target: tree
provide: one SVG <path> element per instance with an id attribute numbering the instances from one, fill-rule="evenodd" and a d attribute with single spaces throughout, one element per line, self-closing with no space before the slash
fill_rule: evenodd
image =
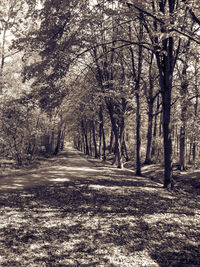
<path id="1" fill-rule="evenodd" d="M 181 34 L 191 39 L 193 38 L 186 33 L 188 29 L 187 25 L 188 23 L 187 12 L 187 8 L 184 3 L 179 3 L 175 0 L 169 0 L 167 1 L 160 1 L 158 4 L 157 1 L 146 2 L 145 4 L 138 4 L 136 0 L 130 3 L 126 2 L 127 6 L 132 8 L 143 14 L 143 22 L 152 44 L 150 48 L 155 54 L 159 73 L 159 77 L 162 99 L 163 123 L 164 158 L 165 164 L 164 183 L 164 187 L 168 189 L 168 186 L 173 184 L 172 177 L 172 149 L 171 126 L 171 102 L 174 74 L 174 70 L 181 46 Z M 182 15 L 180 17 L 180 9 Z"/>

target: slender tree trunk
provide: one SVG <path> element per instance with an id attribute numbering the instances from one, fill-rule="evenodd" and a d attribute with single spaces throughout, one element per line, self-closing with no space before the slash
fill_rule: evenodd
<path id="1" fill-rule="evenodd" d="M 59 151 L 61 142 L 61 129 L 59 129 L 57 137 L 57 141 L 56 146 L 54 151 L 54 155 L 57 155 Z"/>
<path id="2" fill-rule="evenodd" d="M 92 122 L 90 122 L 89 127 L 89 155 L 92 156 L 92 124 L 91 126 Z"/>
<path id="3" fill-rule="evenodd" d="M 102 155 L 101 150 L 102 152 L 102 131 L 101 122 L 99 125 L 99 159 L 101 159 Z"/>
<path id="4" fill-rule="evenodd" d="M 87 125 L 84 125 L 84 123 L 82 120 L 82 127 L 83 139 L 84 149 L 84 153 L 87 155 L 89 155 L 89 149 L 88 140 Z"/>
<path id="5" fill-rule="evenodd" d="M 144 164 L 150 164 L 151 162 L 151 156 L 150 151 L 151 153 L 152 138 L 153 120 L 153 108 L 156 97 L 153 97 L 153 93 L 154 83 L 152 73 L 152 66 L 154 55 L 152 52 L 151 59 L 149 66 L 149 89 L 147 93 L 146 83 L 145 85 L 145 89 L 147 98 L 148 108 L 148 122 L 147 139 L 146 156 Z"/>
<path id="6" fill-rule="evenodd" d="M 186 166 L 185 153 L 185 142 L 186 128 L 187 110 L 187 93 L 188 85 L 187 70 L 188 66 L 187 64 L 188 58 L 188 54 L 186 54 L 185 59 L 183 63 L 183 67 L 182 74 L 180 78 L 182 78 L 180 94 L 181 96 L 181 119 L 180 138 L 180 149 L 179 168 L 181 170 L 185 170 Z M 190 45 L 190 41 L 188 41 L 185 47 L 187 53 Z"/>
<path id="7" fill-rule="evenodd" d="M 113 151 L 113 140 L 114 136 L 112 126 L 111 128 L 110 135 L 110 140 L 109 151 L 110 155 Z"/>
<path id="8" fill-rule="evenodd" d="M 99 158 L 101 159 L 103 155 L 103 160 L 107 159 L 106 158 L 105 151 L 106 148 L 105 147 L 105 136 L 104 127 L 103 114 L 103 110 L 102 105 L 100 105 L 99 112 L 99 118 L 100 122 L 99 129 Z M 103 143 L 103 148 L 102 146 Z"/>
<path id="9" fill-rule="evenodd" d="M 193 158 L 193 162 L 195 162 L 196 158 L 196 140 L 194 136 L 193 139 L 193 145 L 192 152 Z"/>
<path id="10" fill-rule="evenodd" d="M 95 158 L 98 158 L 97 147 L 96 138 L 95 125 L 94 121 L 92 121 L 92 125 L 93 137 L 94 153 Z"/>
<path id="11" fill-rule="evenodd" d="M 151 149 L 152 137 L 153 119 L 153 103 L 150 103 L 149 106 L 148 123 L 147 140 L 146 156 L 145 160 L 145 164 L 150 164 L 151 162 L 150 153 Z"/>
<path id="12" fill-rule="evenodd" d="M 185 170 L 185 127 L 183 126 L 181 126 L 180 131 L 180 154 L 179 165 L 179 169 L 182 170 L 180 171 Z"/>
<path id="13" fill-rule="evenodd" d="M 135 60 L 134 56 L 134 52 L 131 46 L 130 48 L 131 58 L 132 68 L 132 72 L 133 78 L 135 82 L 134 90 L 136 94 L 136 106 L 137 104 L 136 111 L 136 174 L 137 176 L 141 176 L 141 169 L 140 150 L 141 145 L 140 128 L 141 124 L 140 105 L 140 84 L 142 67 L 143 55 L 143 50 L 142 46 L 139 46 L 138 51 L 138 58 L 137 71 L 136 70 Z M 141 40 L 142 42 L 143 36 L 143 24 L 142 19 L 143 21 L 143 15 L 144 14 L 140 13 L 140 23 L 139 36 L 139 40 Z M 131 24 L 129 27 L 130 40 L 132 39 L 131 36 Z"/>
<path id="14" fill-rule="evenodd" d="M 113 109 L 113 105 L 110 101 L 106 103 L 109 113 L 111 121 L 113 131 L 115 139 L 115 157 L 113 163 L 114 164 L 117 160 L 117 166 L 118 168 L 122 168 L 123 166 L 122 160 L 121 149 L 119 138 L 120 138 L 119 133 L 119 127 L 117 126 L 116 117 L 115 119 Z"/>
<path id="15" fill-rule="evenodd" d="M 138 90 L 136 93 L 136 103 L 137 107 L 136 112 L 136 174 L 137 176 L 141 176 L 141 167 L 140 152 L 141 142 L 140 131 L 141 123 L 140 106 L 140 98 Z"/>
<path id="16" fill-rule="evenodd" d="M 65 129 L 66 131 L 65 126 L 63 130 L 62 129 L 61 138 L 61 143 L 60 147 L 61 151 L 64 149 L 65 137 Z"/>
<path id="17" fill-rule="evenodd" d="M 82 135 L 82 150 L 84 153 L 85 155 L 86 153 L 86 147 L 85 143 L 84 132 Z"/>
<path id="18" fill-rule="evenodd" d="M 88 140 L 87 129 L 85 132 L 85 149 L 86 147 L 85 154 L 88 155 L 89 155 L 89 149 Z"/>
<path id="19" fill-rule="evenodd" d="M 106 159 L 106 142 L 105 135 L 104 126 L 103 124 L 102 130 L 103 144 L 103 161 L 107 160 Z"/>
<path id="20" fill-rule="evenodd" d="M 157 121 L 159 109 L 160 103 L 159 95 L 158 94 L 157 101 L 156 113 L 155 115 L 154 122 L 153 137 L 152 146 L 151 155 L 152 159 L 155 155 L 156 147 L 157 128 Z"/>

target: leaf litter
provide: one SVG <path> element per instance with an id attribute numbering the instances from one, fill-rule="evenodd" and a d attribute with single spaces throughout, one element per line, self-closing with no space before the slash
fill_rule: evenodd
<path id="1" fill-rule="evenodd" d="M 200 210 L 199 193 L 195 188 L 191 193 L 191 188 L 187 190 L 188 182 L 184 176 L 183 182 L 179 179 L 180 188 L 177 186 L 175 191 L 170 192 L 163 189 L 160 180 L 153 181 L 147 177 L 136 177 L 126 170 L 118 170 L 105 163 L 98 162 L 98 167 L 90 158 L 90 162 L 84 161 L 84 167 L 79 154 L 70 153 L 76 158 L 74 165 L 79 163 L 79 170 L 72 172 L 72 166 L 68 166 L 67 155 L 63 155 L 60 159 L 61 168 L 59 170 L 59 158 L 55 161 L 59 171 L 59 177 L 55 172 L 55 167 L 51 174 L 52 161 L 45 163 L 45 167 L 42 171 L 42 177 L 54 177 L 49 182 L 37 184 L 21 189 L 2 190 L 0 196 L 0 266 L 121 266 L 200 266 Z M 39 177 L 40 167 L 35 171 Z M 60 181 L 61 177 L 66 177 L 67 179 Z M 95 168 L 96 172 L 87 169 Z M 64 163 L 67 168 L 62 168 Z"/>

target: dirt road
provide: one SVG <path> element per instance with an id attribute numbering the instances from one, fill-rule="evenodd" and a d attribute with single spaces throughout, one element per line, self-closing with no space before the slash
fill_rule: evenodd
<path id="1" fill-rule="evenodd" d="M 23 170 L 0 178 L 0 266 L 19 267 L 23 266 L 27 267 L 50 266 L 55 267 L 74 266 L 106 266 L 134 267 L 151 266 L 157 267 L 174 266 L 200 266 L 200 205 L 198 196 L 179 194 L 175 192 L 169 192 L 163 189 L 161 184 L 144 177 L 135 177 L 133 171 L 127 170 L 120 170 L 107 163 L 103 163 L 98 160 L 88 159 L 71 148 L 69 148 L 57 157 L 46 159 L 36 168 L 31 170 Z"/>

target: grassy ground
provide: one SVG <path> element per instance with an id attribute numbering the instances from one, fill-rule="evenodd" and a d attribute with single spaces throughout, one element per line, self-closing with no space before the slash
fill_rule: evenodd
<path id="1" fill-rule="evenodd" d="M 191 185 L 193 180 L 198 179 L 198 173 L 193 173 L 182 180 L 177 178 L 175 192 L 169 192 L 163 189 L 159 179 L 161 175 L 159 170 L 155 167 L 143 170 L 145 175 L 149 175 L 152 179 L 145 177 L 135 177 L 131 171 L 115 169 L 108 164 L 103 164 L 96 160 L 88 160 L 71 151 L 52 159 L 48 159 L 35 169 L 23 171 L 15 176 L 7 175 L 7 178 L 0 178 L 0 266 L 101 266 L 182 266 L 200 266 L 200 197 L 197 183 Z"/>

